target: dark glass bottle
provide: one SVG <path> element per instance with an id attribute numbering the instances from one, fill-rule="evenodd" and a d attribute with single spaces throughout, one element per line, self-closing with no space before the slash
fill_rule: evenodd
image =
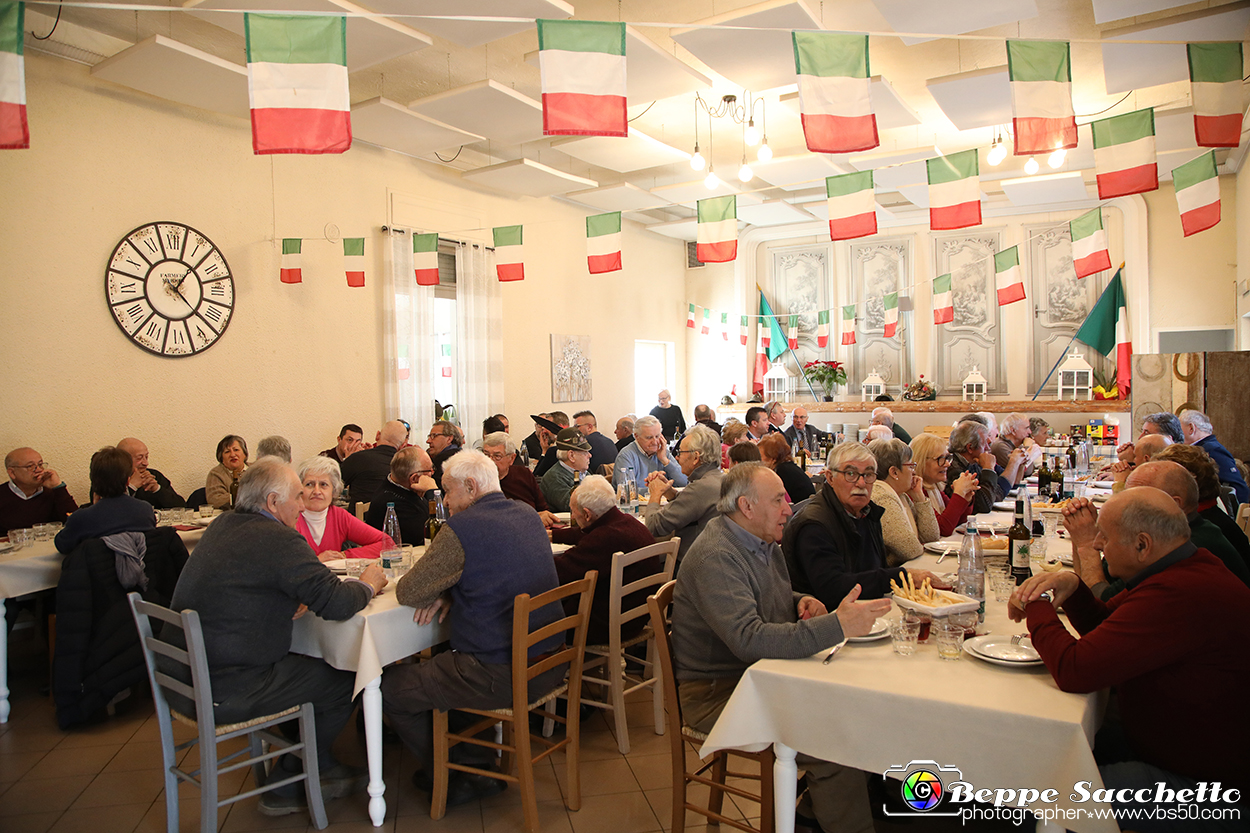
<path id="1" fill-rule="evenodd" d="M 1008 531 L 1011 574 L 1017 586 L 1023 584 L 1031 575 L 1030 556 L 1032 537 L 1031 530 L 1024 524 L 1024 503 L 1022 498 L 1015 501 L 1014 522 Z"/>

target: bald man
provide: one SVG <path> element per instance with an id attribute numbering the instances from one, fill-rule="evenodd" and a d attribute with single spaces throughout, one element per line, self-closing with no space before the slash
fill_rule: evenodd
<path id="1" fill-rule="evenodd" d="M 1116 803 L 1117 809 L 1176 807 L 1176 802 L 1158 805 L 1144 800 L 1157 796 L 1156 783 L 1171 791 L 1195 790 L 1200 782 L 1218 782 L 1244 796 L 1250 785 L 1250 765 L 1243 751 L 1250 742 L 1250 724 L 1233 713 L 1250 688 L 1250 664 L 1236 647 L 1250 639 L 1250 589 L 1230 577 L 1227 568 L 1213 555 L 1192 545 L 1187 516 L 1167 492 L 1140 485 L 1110 498 L 1097 516 L 1095 548 L 1105 557 L 1111 575 L 1125 582 L 1125 590 L 1108 602 L 1100 601 L 1075 572 L 1043 573 L 1029 579 L 1014 591 L 1007 607 L 1013 621 L 1026 620 L 1033 644 L 1061 691 L 1084 693 L 1114 688 L 1119 704 L 1119 722 L 1109 718 L 1095 739 L 1094 751 L 1104 786 L 1112 790 L 1129 789 L 1134 803 Z M 1135 830 L 1198 829 L 1141 824 L 1136 815 L 1132 826 Z M 1239 812 L 1229 826 L 1204 826 L 1200 829 L 1236 830 L 1245 820 Z M 1061 607 L 1080 638 L 1074 638 L 1057 616 Z M 1218 801 L 1203 807 L 1230 806 Z"/>
<path id="2" fill-rule="evenodd" d="M 370 502 L 389 477 L 391 459 L 407 440 L 410 431 L 403 421 L 393 420 L 384 424 L 379 432 L 379 441 L 373 448 L 356 451 L 341 464 L 342 480 L 349 491 L 352 512 L 357 502 Z"/>
<path id="3" fill-rule="evenodd" d="M 1126 480 L 1135 467 L 1147 463 L 1157 454 L 1169 445 L 1173 444 L 1173 440 L 1166 434 L 1145 434 L 1132 447 L 1129 451 L 1130 456 L 1126 459 L 1118 461 L 1107 467 L 1107 472 L 1113 475 L 1113 492 L 1122 491 L 1126 486 Z"/>
<path id="4" fill-rule="evenodd" d="M 185 500 L 173 488 L 170 481 L 159 471 L 149 467 L 149 452 L 147 447 L 141 440 L 131 437 L 127 437 L 118 442 L 116 447 L 130 455 L 133 462 L 133 471 L 127 485 L 127 493 L 159 509 L 180 508 L 185 506 Z"/>

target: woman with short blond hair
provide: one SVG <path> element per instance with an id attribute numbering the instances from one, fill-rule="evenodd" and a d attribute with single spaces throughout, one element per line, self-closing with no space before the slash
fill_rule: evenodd
<path id="1" fill-rule="evenodd" d="M 947 472 L 952 460 L 947 441 L 936 434 L 924 433 L 914 437 L 910 445 L 913 460 L 916 464 L 916 472 L 923 481 L 924 490 L 936 514 L 940 533 L 944 537 L 952 534 L 957 526 L 966 520 L 972 509 L 972 496 L 976 491 L 978 483 L 976 476 L 967 471 L 949 485 L 951 491 L 947 492 Z"/>

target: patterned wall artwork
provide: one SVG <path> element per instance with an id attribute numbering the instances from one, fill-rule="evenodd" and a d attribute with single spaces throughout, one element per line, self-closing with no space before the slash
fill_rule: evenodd
<path id="1" fill-rule="evenodd" d="M 999 309 L 997 305 L 993 257 L 1001 248 L 1002 229 L 978 229 L 954 234 L 933 236 L 935 270 L 937 274 L 951 273 L 954 317 L 951 323 L 934 328 L 934 374 L 939 393 L 951 394 L 960 390 L 963 378 L 976 366 L 989 382 L 987 394 L 1004 395 L 1008 392 L 1005 368 L 1005 353 L 1000 332 Z"/>
<path id="2" fill-rule="evenodd" d="M 827 244 L 772 250 L 772 279 L 777 305 L 775 311 L 780 315 L 798 315 L 798 345 L 794 351 L 799 361 L 803 363 L 819 358 L 825 358 L 832 348 L 822 349 L 817 346 L 816 336 L 818 311 L 828 309 L 836 302 L 832 296 L 832 284 L 831 247 Z M 789 324 L 783 317 L 781 322 L 784 330 Z"/>
<path id="3" fill-rule="evenodd" d="M 592 385 L 590 351 L 591 337 L 587 335 L 565 335 L 551 334 L 551 347 L 552 403 L 588 401 L 592 399 Z"/>
<path id="4" fill-rule="evenodd" d="M 901 385 L 911 382 L 914 363 L 913 312 L 901 309 L 896 336 L 887 338 L 884 333 L 885 323 L 883 295 L 897 291 L 903 296 L 911 296 L 913 283 L 912 235 L 852 242 L 849 247 L 850 279 L 850 299 L 859 304 L 858 334 L 848 370 L 848 389 L 853 392 L 857 391 L 864 378 L 874 370 L 885 380 L 888 394 L 898 396 Z"/>

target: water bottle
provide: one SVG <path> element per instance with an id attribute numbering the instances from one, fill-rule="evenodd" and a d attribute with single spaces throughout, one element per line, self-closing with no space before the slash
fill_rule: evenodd
<path id="1" fill-rule="evenodd" d="M 402 567 L 403 558 L 401 534 L 394 503 L 388 502 L 382 529 L 383 533 L 391 538 L 393 545 L 383 550 L 380 555 L 382 568 L 385 576 L 392 580 L 396 578 L 396 569 Z"/>
<path id="2" fill-rule="evenodd" d="M 961 545 L 957 578 L 957 592 L 979 601 L 978 622 L 983 623 L 985 619 L 985 569 L 981 542 L 974 518 L 970 517 L 966 525 L 966 529 Z"/>
<path id="3" fill-rule="evenodd" d="M 517 452 L 517 460 L 523 467 L 530 468 L 530 461 L 527 447 L 525 443 L 521 443 L 518 447 Z"/>
<path id="4" fill-rule="evenodd" d="M 638 491 L 634 468 L 631 466 L 627 466 L 625 483 L 627 484 L 629 492 L 629 500 L 631 509 L 635 506 L 638 500 Z"/>

